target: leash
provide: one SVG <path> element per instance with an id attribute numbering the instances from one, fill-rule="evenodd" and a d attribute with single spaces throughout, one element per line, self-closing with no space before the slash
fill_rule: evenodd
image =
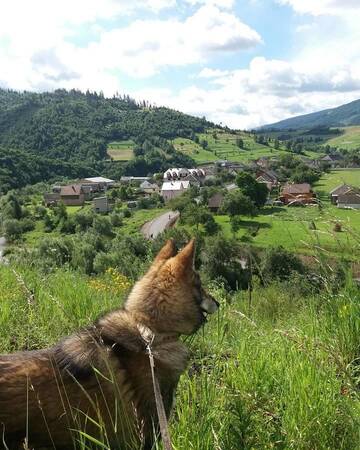
<path id="1" fill-rule="evenodd" d="M 154 358 L 151 347 L 155 337 L 154 333 L 151 340 L 147 340 L 146 348 L 149 358 L 150 365 L 155 399 L 158 418 L 159 419 L 160 431 L 165 450 L 173 450 L 173 446 L 172 446 L 166 414 L 159 383 L 158 379 L 155 373 L 155 367 Z"/>

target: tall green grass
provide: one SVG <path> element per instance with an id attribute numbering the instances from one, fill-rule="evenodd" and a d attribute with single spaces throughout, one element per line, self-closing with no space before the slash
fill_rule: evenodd
<path id="1" fill-rule="evenodd" d="M 317 295 L 304 297 L 278 283 L 267 287 L 255 286 L 250 303 L 247 291 L 231 296 L 216 286 L 212 291 L 222 304 L 220 310 L 197 335 L 186 339 L 191 349 L 192 356 L 188 371 L 182 376 L 178 389 L 170 427 L 175 450 L 291 449 L 298 450 L 360 450 L 360 400 L 359 396 L 360 316 L 360 290 L 349 280 L 345 288 L 335 294 L 332 288 Z M 89 323 L 100 313 L 121 305 L 123 298 L 114 294 L 96 291 L 88 284 L 88 278 L 73 272 L 60 270 L 45 276 L 30 268 L 17 267 L 15 273 L 10 266 L 0 266 L 0 352 L 43 347 L 78 328 Z M 110 448 L 104 436 L 104 444 L 98 444 L 83 432 L 79 448 Z"/>

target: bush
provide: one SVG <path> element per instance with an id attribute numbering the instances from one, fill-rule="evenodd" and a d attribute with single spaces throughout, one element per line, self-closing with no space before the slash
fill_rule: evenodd
<path id="1" fill-rule="evenodd" d="M 13 241 L 19 239 L 22 234 L 23 230 L 21 221 L 16 219 L 9 219 L 4 221 L 3 226 L 3 232 L 8 241 Z"/>
<path id="2" fill-rule="evenodd" d="M 241 259 L 241 250 L 236 240 L 226 238 L 222 235 L 216 235 L 215 237 L 207 239 L 201 255 L 202 269 L 206 275 L 211 280 L 221 280 L 225 282 L 225 287 L 230 290 L 245 289 L 248 287 L 251 275 L 249 269 L 243 269 L 240 259 Z"/>
<path id="3" fill-rule="evenodd" d="M 305 268 L 301 260 L 297 256 L 281 247 L 272 248 L 266 251 L 265 255 L 261 263 L 261 273 L 263 280 L 269 282 L 273 280 L 287 280 L 291 276 L 293 272 L 297 272 L 301 274 L 305 274 Z"/>

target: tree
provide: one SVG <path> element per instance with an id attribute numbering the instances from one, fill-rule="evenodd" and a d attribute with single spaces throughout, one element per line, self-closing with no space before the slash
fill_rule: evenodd
<path id="1" fill-rule="evenodd" d="M 201 140 L 200 144 L 203 149 L 207 149 L 208 147 L 208 141 L 204 139 L 202 140 Z"/>
<path id="2" fill-rule="evenodd" d="M 239 148 L 243 149 L 244 147 L 244 142 L 242 138 L 238 137 L 236 139 L 236 144 Z"/>
<path id="3" fill-rule="evenodd" d="M 264 183 L 258 183 L 249 173 L 243 172 L 237 175 L 236 182 L 238 186 L 245 196 L 246 196 L 258 207 L 264 206 L 268 197 L 269 193 L 267 187 Z"/>
<path id="4" fill-rule="evenodd" d="M 275 139 L 274 142 L 274 149 L 278 150 L 280 147 L 280 143 L 278 139 Z"/>
<path id="5" fill-rule="evenodd" d="M 228 239 L 218 233 L 216 236 L 209 238 L 205 241 L 205 245 L 201 255 L 202 266 L 205 273 L 211 280 L 219 279 L 225 282 L 226 288 L 233 290 L 247 288 L 250 278 L 250 274 L 248 269 L 243 269 L 240 261 L 241 257 L 241 250 L 237 241 L 233 239 Z"/>
<path id="6" fill-rule="evenodd" d="M 244 215 L 251 216 L 255 214 L 256 209 L 254 204 L 249 197 L 242 192 L 236 190 L 231 192 L 225 197 L 223 205 L 222 210 L 231 216 L 235 216 Z"/>

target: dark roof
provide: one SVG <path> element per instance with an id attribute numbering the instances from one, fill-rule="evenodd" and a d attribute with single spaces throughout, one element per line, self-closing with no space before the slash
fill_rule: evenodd
<path id="1" fill-rule="evenodd" d="M 331 191 L 330 192 L 331 195 L 338 195 L 336 196 L 342 195 L 350 191 L 353 192 L 357 189 L 351 186 L 352 185 L 343 184 L 339 186 L 338 186 Z"/>
<path id="2" fill-rule="evenodd" d="M 349 194 L 340 195 L 338 198 L 338 205 L 339 203 L 348 204 L 360 204 L 360 194 L 352 193 L 347 193 Z"/>
<path id="3" fill-rule="evenodd" d="M 62 185 L 60 194 L 63 198 L 63 196 L 70 196 L 79 195 L 82 193 L 82 189 L 81 185 L 66 185 L 68 186 L 63 186 Z"/>
<path id="4" fill-rule="evenodd" d="M 271 170 L 267 171 L 260 172 L 260 174 L 257 178 L 263 177 L 262 178 L 265 180 L 269 182 L 275 182 L 279 179 L 278 178 L 275 172 Z"/>
<path id="5" fill-rule="evenodd" d="M 220 208 L 223 202 L 224 198 L 223 194 L 219 193 L 215 193 L 208 201 L 208 207 L 211 208 Z"/>
<path id="6" fill-rule="evenodd" d="M 310 184 L 306 183 L 301 183 L 303 184 L 292 184 L 284 186 L 284 188 L 282 190 L 282 194 L 306 194 L 311 192 L 311 188 Z"/>

